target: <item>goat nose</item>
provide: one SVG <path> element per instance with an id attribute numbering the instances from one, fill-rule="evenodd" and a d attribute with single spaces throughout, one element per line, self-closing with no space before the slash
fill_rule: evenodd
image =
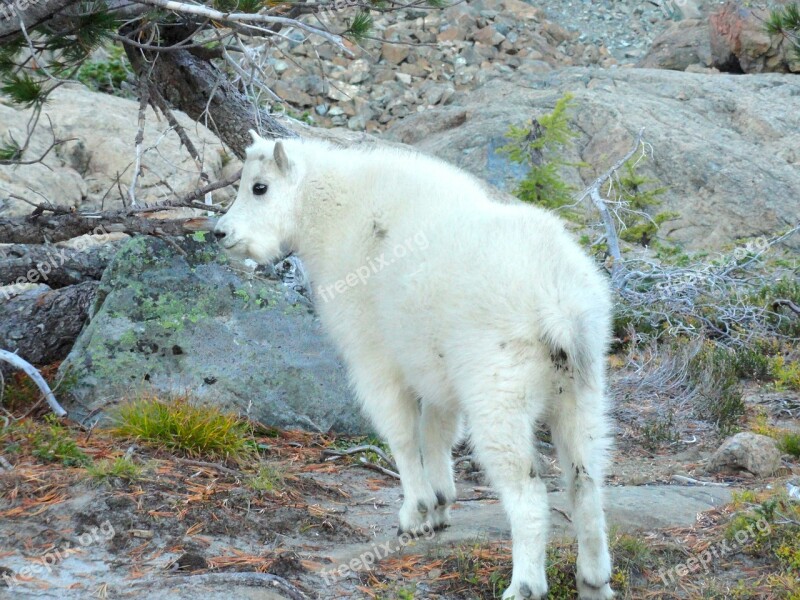
<path id="1" fill-rule="evenodd" d="M 226 233 L 223 231 L 216 229 L 218 230 L 214 230 L 214 236 L 219 240 L 224 238 L 225 236 L 226 238 Z"/>

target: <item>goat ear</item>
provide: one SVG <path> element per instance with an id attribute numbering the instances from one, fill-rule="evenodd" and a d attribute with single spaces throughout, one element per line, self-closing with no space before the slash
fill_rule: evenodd
<path id="1" fill-rule="evenodd" d="M 279 169 L 282 173 L 287 174 L 291 171 L 292 167 L 291 163 L 286 153 L 285 148 L 281 141 L 277 141 L 274 147 L 273 157 Z"/>
<path id="2" fill-rule="evenodd" d="M 252 137 L 253 143 L 258 143 L 258 142 L 263 140 L 263 139 L 255 130 L 251 129 L 250 128 L 249 133 Z"/>

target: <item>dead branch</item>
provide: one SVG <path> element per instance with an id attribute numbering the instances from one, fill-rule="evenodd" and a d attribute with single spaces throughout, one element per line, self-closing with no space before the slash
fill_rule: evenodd
<path id="1" fill-rule="evenodd" d="M 333 461 L 345 456 L 350 456 L 356 454 L 367 452 L 372 452 L 377 455 L 386 462 L 393 471 L 398 471 L 397 467 L 388 455 L 380 448 L 376 446 L 368 444 L 365 444 L 344 450 L 328 449 L 323 450 L 323 455 L 330 456 L 325 461 Z"/>
<path id="2" fill-rule="evenodd" d="M 243 476 L 242 472 L 226 467 L 218 463 L 214 463 L 190 459 L 177 457 L 177 460 L 185 464 L 205 468 L 210 468 L 237 478 L 242 478 Z"/>
<path id="3" fill-rule="evenodd" d="M 135 0 L 140 3 L 151 5 L 179 13 L 199 16 L 213 21 L 249 24 L 263 23 L 296 27 L 331 43 L 342 50 L 348 56 L 354 55 L 345 45 L 342 37 L 298 20 L 285 17 L 259 13 L 224 13 L 207 7 L 171 0 Z"/>
<path id="4" fill-rule="evenodd" d="M 587 196 L 591 198 L 593 204 L 600 214 L 604 225 L 606 242 L 612 259 L 612 281 L 616 281 L 616 277 L 622 266 L 622 257 L 618 238 L 614 221 L 608 209 L 607 202 L 601 197 L 600 192 L 602 185 L 614 175 L 635 154 L 642 144 L 645 128 L 642 128 L 636 137 L 632 146 L 628 152 L 614 163 L 609 169 L 594 180 L 579 196 L 576 203 L 583 201 Z"/>
<path id="5" fill-rule="evenodd" d="M 359 462 L 354 464 L 356 466 L 360 466 L 368 469 L 373 470 L 396 479 L 400 480 L 400 475 L 396 472 L 373 463 L 370 462 L 363 456 L 359 458 Z"/>
<path id="6" fill-rule="evenodd" d="M 180 124 L 169 107 L 166 101 L 157 88 L 151 83 L 149 83 L 149 94 L 151 103 L 164 115 L 172 129 L 176 132 L 183 145 L 194 160 L 200 172 L 201 181 L 208 182 L 209 178 L 203 169 L 203 161 L 199 153 L 191 139 L 186 132 L 184 127 Z"/>
<path id="7" fill-rule="evenodd" d="M 141 173 L 141 164 L 143 153 L 143 149 L 144 131 L 146 119 L 146 109 L 149 103 L 149 95 L 150 87 L 147 77 L 144 72 L 139 72 L 139 95 L 140 99 L 138 115 L 138 127 L 135 139 L 135 161 L 134 168 L 130 185 L 128 192 L 128 199 L 130 207 L 136 207 L 137 203 L 135 193 L 138 179 Z"/>
<path id="8" fill-rule="evenodd" d="M 729 484 L 725 483 L 708 481 L 699 480 L 685 476 L 676 474 L 672 476 L 672 481 L 685 485 L 693 486 L 712 487 L 729 487 Z"/>
<path id="9" fill-rule="evenodd" d="M 58 402 L 49 387 L 47 383 L 35 367 L 17 355 L 0 348 L 0 360 L 8 363 L 26 373 L 37 386 L 45 397 L 52 411 L 59 417 L 64 417 L 67 413 Z"/>
<path id="10" fill-rule="evenodd" d="M 68 240 L 94 231 L 102 226 L 103 233 L 121 233 L 151 235 L 181 235 L 185 232 L 183 228 L 183 220 L 162 220 L 150 219 L 132 214 L 127 211 L 114 211 L 105 213 L 85 214 L 76 213 L 55 215 L 42 215 L 31 218 L 0 218 L 0 243 L 25 244 L 37 244 L 52 243 Z"/>
<path id="11" fill-rule="evenodd" d="M 790 300 L 781 298 L 774 300 L 772 305 L 774 310 L 781 306 L 785 306 L 789 308 L 793 313 L 800 315 L 800 308 Z"/>

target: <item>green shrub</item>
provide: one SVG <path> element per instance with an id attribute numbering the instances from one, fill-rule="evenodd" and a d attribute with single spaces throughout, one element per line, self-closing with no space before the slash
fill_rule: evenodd
<path id="1" fill-rule="evenodd" d="M 699 416 L 715 423 L 722 435 L 729 435 L 738 431 L 740 418 L 746 413 L 737 367 L 736 353 L 729 349 L 706 343 L 689 364 L 689 377 L 698 390 L 700 398 L 698 408 Z"/>
<path id="2" fill-rule="evenodd" d="M 624 209 L 621 213 L 622 227 L 619 235 L 622 240 L 648 247 L 653 241 L 660 225 L 669 220 L 675 219 L 678 215 L 672 212 L 660 212 L 650 216 L 646 213 L 661 204 L 660 196 L 666 192 L 667 188 L 657 184 L 658 182 L 638 172 L 637 169 L 643 159 L 639 158 L 627 161 L 618 177 L 610 179 L 605 187 L 605 195 L 609 197 L 616 197 L 617 202 L 624 202 Z"/>
<path id="3" fill-rule="evenodd" d="M 277 491 L 284 487 L 285 479 L 285 474 L 278 466 L 266 465 L 262 465 L 256 475 L 248 480 L 248 486 L 255 490 L 270 493 Z"/>
<path id="4" fill-rule="evenodd" d="M 83 63 L 78 71 L 77 79 L 92 90 L 110 94 L 121 95 L 122 83 L 133 77 L 133 72 L 121 46 L 113 45 L 107 48 L 109 56 L 107 60 L 88 60 Z"/>

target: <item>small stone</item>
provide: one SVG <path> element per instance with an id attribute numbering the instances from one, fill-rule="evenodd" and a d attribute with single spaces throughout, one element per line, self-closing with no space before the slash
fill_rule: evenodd
<path id="1" fill-rule="evenodd" d="M 461 41 L 465 39 L 465 34 L 459 27 L 449 26 L 440 32 L 437 36 L 437 41 L 441 43 L 442 42 L 455 41 Z"/>
<path id="2" fill-rule="evenodd" d="M 473 35 L 473 39 L 477 42 L 491 46 L 495 46 L 498 45 L 506 39 L 504 35 L 498 32 L 493 26 L 490 25 L 476 31 Z"/>
<path id="3" fill-rule="evenodd" d="M 382 48 L 381 55 L 386 62 L 390 64 L 397 65 L 404 61 L 408 57 L 410 49 L 407 45 L 384 43 Z"/>
<path id="4" fill-rule="evenodd" d="M 359 59 L 352 62 L 349 66 L 348 72 L 349 76 L 348 79 L 349 83 L 354 84 L 361 83 L 367 79 L 368 79 L 370 72 L 370 66 L 367 60 L 363 59 Z"/>

